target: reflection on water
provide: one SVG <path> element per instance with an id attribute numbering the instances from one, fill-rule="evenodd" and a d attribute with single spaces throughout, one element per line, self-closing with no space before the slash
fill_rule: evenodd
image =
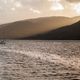
<path id="1" fill-rule="evenodd" d="M 0 45 L 0 76 L 1 80 L 27 80 L 25 79 L 32 80 L 80 80 L 80 58 L 79 60 L 80 56 L 79 53 L 80 49 L 80 45 L 79 42 L 75 41 L 69 42 L 71 41 L 63 41 L 65 42 L 59 41 L 26 41 L 22 40 L 24 41 L 6 41 L 6 44 L 4 45 Z"/>

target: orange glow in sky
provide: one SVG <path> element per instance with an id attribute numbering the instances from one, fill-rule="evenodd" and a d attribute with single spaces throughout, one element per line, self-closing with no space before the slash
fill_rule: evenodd
<path id="1" fill-rule="evenodd" d="M 24 19 L 34 18 L 39 17 L 54 16 L 63 16 L 70 17 L 79 16 L 80 14 L 80 4 L 79 0 L 72 0 L 74 1 L 68 0 L 0 0 L 0 24 L 4 23 L 11 22 Z M 79 2 L 76 2 L 77 1 Z"/>

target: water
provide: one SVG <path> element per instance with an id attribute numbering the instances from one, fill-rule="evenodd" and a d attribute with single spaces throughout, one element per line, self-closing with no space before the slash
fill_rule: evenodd
<path id="1" fill-rule="evenodd" d="M 18 40 L 8 40 L 7 39 L 6 44 L 0 44 L 0 80 L 80 80 L 80 42 L 78 41 L 35 41 L 23 40 L 16 41 Z"/>

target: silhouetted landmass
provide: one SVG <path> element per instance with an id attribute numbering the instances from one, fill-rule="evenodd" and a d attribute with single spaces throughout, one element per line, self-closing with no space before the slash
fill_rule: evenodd
<path id="1" fill-rule="evenodd" d="M 80 17 L 68 18 L 69 17 L 59 16 L 54 16 L 52 17 L 45 17 L 32 19 L 17 21 L 12 23 L 8 23 L 6 24 L 0 25 L 0 39 L 41 39 L 39 40 L 45 39 L 43 40 L 50 39 L 67 39 L 68 33 L 69 31 L 73 30 L 72 28 L 67 31 L 68 29 L 65 30 L 65 28 L 61 28 L 70 25 L 79 21 L 80 19 Z M 75 35 L 73 34 L 75 31 L 75 29 L 72 33 L 70 32 L 71 37 L 70 38 L 72 37 L 73 39 L 73 36 L 71 34 Z M 66 36 L 65 34 L 66 32 Z M 49 33 L 46 33 L 47 32 Z M 30 37 L 31 36 L 33 37 Z"/>
<path id="2" fill-rule="evenodd" d="M 55 30 L 50 31 L 46 33 L 33 36 L 26 38 L 26 37 L 22 39 L 32 39 L 37 40 L 35 39 L 40 40 L 80 40 L 80 21 L 76 23 L 69 26 L 64 26 L 66 27 L 59 28 Z"/>

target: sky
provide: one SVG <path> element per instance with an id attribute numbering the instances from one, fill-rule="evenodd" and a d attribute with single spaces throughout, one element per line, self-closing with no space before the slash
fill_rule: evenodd
<path id="1" fill-rule="evenodd" d="M 2 24 L 15 21 L 27 19 L 42 17 L 51 16 L 63 16 L 70 17 L 79 16 L 80 14 L 80 0 L 0 0 L 0 24 Z"/>

